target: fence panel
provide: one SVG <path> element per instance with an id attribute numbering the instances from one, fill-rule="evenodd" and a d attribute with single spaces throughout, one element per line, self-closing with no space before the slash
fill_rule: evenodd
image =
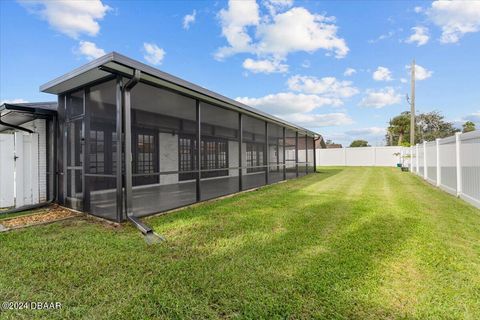
<path id="1" fill-rule="evenodd" d="M 434 141 L 430 141 L 432 142 L 427 142 L 426 147 L 426 152 L 427 162 L 426 160 L 427 168 L 427 178 L 431 183 L 435 184 L 436 182 L 437 177 L 436 162 L 437 157 L 436 150 L 436 142 Z"/>
<path id="2" fill-rule="evenodd" d="M 422 144 L 418 145 L 418 175 L 420 176 L 424 176 L 424 169 L 425 171 L 424 165 L 424 161 L 425 153 L 424 146 L 425 145 Z"/>
<path id="3" fill-rule="evenodd" d="M 440 140 L 439 145 L 440 174 L 440 180 L 441 182 L 440 187 L 449 193 L 456 194 L 457 190 L 456 157 L 456 140 L 455 136 L 454 136 L 443 139 Z"/>
<path id="4" fill-rule="evenodd" d="M 375 166 L 375 155 L 374 150 L 370 147 L 359 147 L 357 148 L 345 148 L 346 156 L 346 166 Z"/>
<path id="5" fill-rule="evenodd" d="M 401 153 L 408 154 L 407 148 L 395 146 L 389 146 L 385 147 L 369 147 L 349 148 L 327 149 L 317 149 L 316 152 L 317 165 L 324 166 L 395 166 L 401 162 Z M 407 164 L 408 160 L 405 160 L 405 164 Z"/>
<path id="6" fill-rule="evenodd" d="M 480 208 L 480 131 L 475 131 L 460 135 L 460 154 L 461 176 L 461 189 L 460 197 L 470 202 Z"/>

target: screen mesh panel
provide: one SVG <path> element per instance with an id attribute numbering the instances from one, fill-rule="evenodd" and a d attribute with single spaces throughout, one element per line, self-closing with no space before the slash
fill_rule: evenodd
<path id="1" fill-rule="evenodd" d="M 296 162 L 297 162 L 295 150 L 296 148 L 296 135 L 295 131 L 288 129 L 286 129 L 285 146 L 285 152 L 286 174 L 286 178 L 289 179 L 294 178 L 297 176 L 296 171 Z"/>
<path id="2" fill-rule="evenodd" d="M 203 200 L 214 198 L 239 191 L 239 179 L 238 175 L 239 171 L 239 146 L 238 113 L 205 103 L 201 103 L 201 140 L 200 151 L 201 157 L 200 161 L 201 165 L 200 199 Z M 194 149 L 197 145 L 194 141 Z"/>
<path id="3" fill-rule="evenodd" d="M 66 206 L 77 210 L 84 210 L 83 172 L 84 150 L 83 146 L 84 134 L 83 101 L 84 89 L 76 92 L 71 93 L 66 96 L 66 103 L 67 117 L 65 125 L 66 133 L 66 139 L 65 143 L 66 153 L 66 185 L 64 191 L 66 192 L 65 203 Z"/>
<path id="4" fill-rule="evenodd" d="M 268 161 L 269 169 L 269 183 L 274 183 L 280 181 L 284 179 L 283 139 L 283 128 L 275 124 L 269 123 L 268 126 L 268 139 L 269 157 Z"/>
<path id="5" fill-rule="evenodd" d="M 298 170 L 299 176 L 304 176 L 307 172 L 307 143 L 306 136 L 302 134 L 299 134 L 298 137 L 298 162 L 297 160 L 298 166 Z"/>
<path id="6" fill-rule="evenodd" d="M 171 91 L 142 83 L 138 83 L 131 92 L 132 119 L 131 132 L 132 162 L 133 210 L 134 216 L 142 216 L 168 210 L 196 202 L 195 162 L 196 118 L 196 101 L 192 99 Z"/>
<path id="7" fill-rule="evenodd" d="M 89 88 L 86 95 L 86 117 L 89 121 L 86 127 L 88 130 L 86 137 L 87 152 L 86 157 L 86 166 L 87 170 L 85 180 L 86 189 L 88 193 L 87 200 L 89 200 L 87 207 L 90 213 L 108 219 L 116 219 L 117 215 L 117 200 L 116 196 L 117 186 L 116 174 L 117 170 L 116 148 L 117 144 L 116 120 L 116 84 L 114 79 Z"/>
<path id="8" fill-rule="evenodd" d="M 265 122 L 249 116 L 243 115 L 243 137 L 242 150 L 244 159 L 242 167 L 243 181 L 243 189 L 245 190 L 261 186 L 266 184 L 266 174 L 267 164 L 266 153 Z"/>
<path id="9" fill-rule="evenodd" d="M 307 172 L 309 173 L 313 173 L 314 171 L 314 138 L 309 136 L 307 138 Z"/>

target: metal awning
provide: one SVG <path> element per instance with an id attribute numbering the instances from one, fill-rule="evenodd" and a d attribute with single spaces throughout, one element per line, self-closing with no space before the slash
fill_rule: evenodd
<path id="1" fill-rule="evenodd" d="M 135 70 L 141 71 L 141 81 L 143 82 L 155 84 L 175 90 L 204 101 L 223 106 L 223 107 L 244 113 L 288 127 L 312 136 L 320 138 L 320 134 L 281 119 L 204 88 L 194 84 L 122 55 L 115 52 L 111 52 L 41 86 L 40 91 L 59 95 L 68 91 L 83 87 L 93 82 L 108 78 L 115 74 L 124 76 L 128 78 L 132 78 Z"/>
<path id="2" fill-rule="evenodd" d="M 30 131 L 20 126 L 23 124 L 40 118 L 45 119 L 49 118 L 56 114 L 57 106 L 57 102 L 40 102 L 36 103 L 21 103 L 13 104 L 5 103 L 0 106 L 0 132 L 8 130 L 16 130 Z"/>

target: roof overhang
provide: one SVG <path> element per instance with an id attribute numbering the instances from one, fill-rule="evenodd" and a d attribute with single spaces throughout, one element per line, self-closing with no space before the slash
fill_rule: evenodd
<path id="1" fill-rule="evenodd" d="M 5 103 L 0 106 L 0 132 L 8 130 L 17 130 L 30 131 L 20 126 L 36 119 L 46 119 L 50 118 L 56 114 L 57 102 L 47 102 L 45 103 L 31 103 L 11 104 Z"/>
<path id="2" fill-rule="evenodd" d="M 94 82 L 109 78 L 114 74 L 121 75 L 128 78 L 133 77 L 135 70 L 141 71 L 141 81 L 147 83 L 155 84 L 164 87 L 179 91 L 187 95 L 231 109 L 243 112 L 258 118 L 265 119 L 297 130 L 316 137 L 320 137 L 319 134 L 253 108 L 234 100 L 194 84 L 122 55 L 115 52 L 111 52 L 95 60 L 45 84 L 40 87 L 40 91 L 47 93 L 60 94 L 80 88 Z"/>

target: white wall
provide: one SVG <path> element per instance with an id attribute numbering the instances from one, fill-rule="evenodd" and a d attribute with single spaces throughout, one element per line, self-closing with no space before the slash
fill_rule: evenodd
<path id="1" fill-rule="evenodd" d="M 367 147 L 349 148 L 327 149 L 316 149 L 316 154 L 317 166 L 392 166 L 396 166 L 400 161 L 401 157 L 394 154 L 402 152 L 403 147 L 393 146 L 389 146 L 387 147 Z"/>
<path id="2" fill-rule="evenodd" d="M 178 135 L 173 134 L 169 133 L 159 133 L 159 164 L 160 172 L 173 171 L 178 171 L 179 158 L 178 155 Z M 171 174 L 167 175 L 160 175 L 160 184 L 171 184 L 178 183 L 178 174 Z"/>

